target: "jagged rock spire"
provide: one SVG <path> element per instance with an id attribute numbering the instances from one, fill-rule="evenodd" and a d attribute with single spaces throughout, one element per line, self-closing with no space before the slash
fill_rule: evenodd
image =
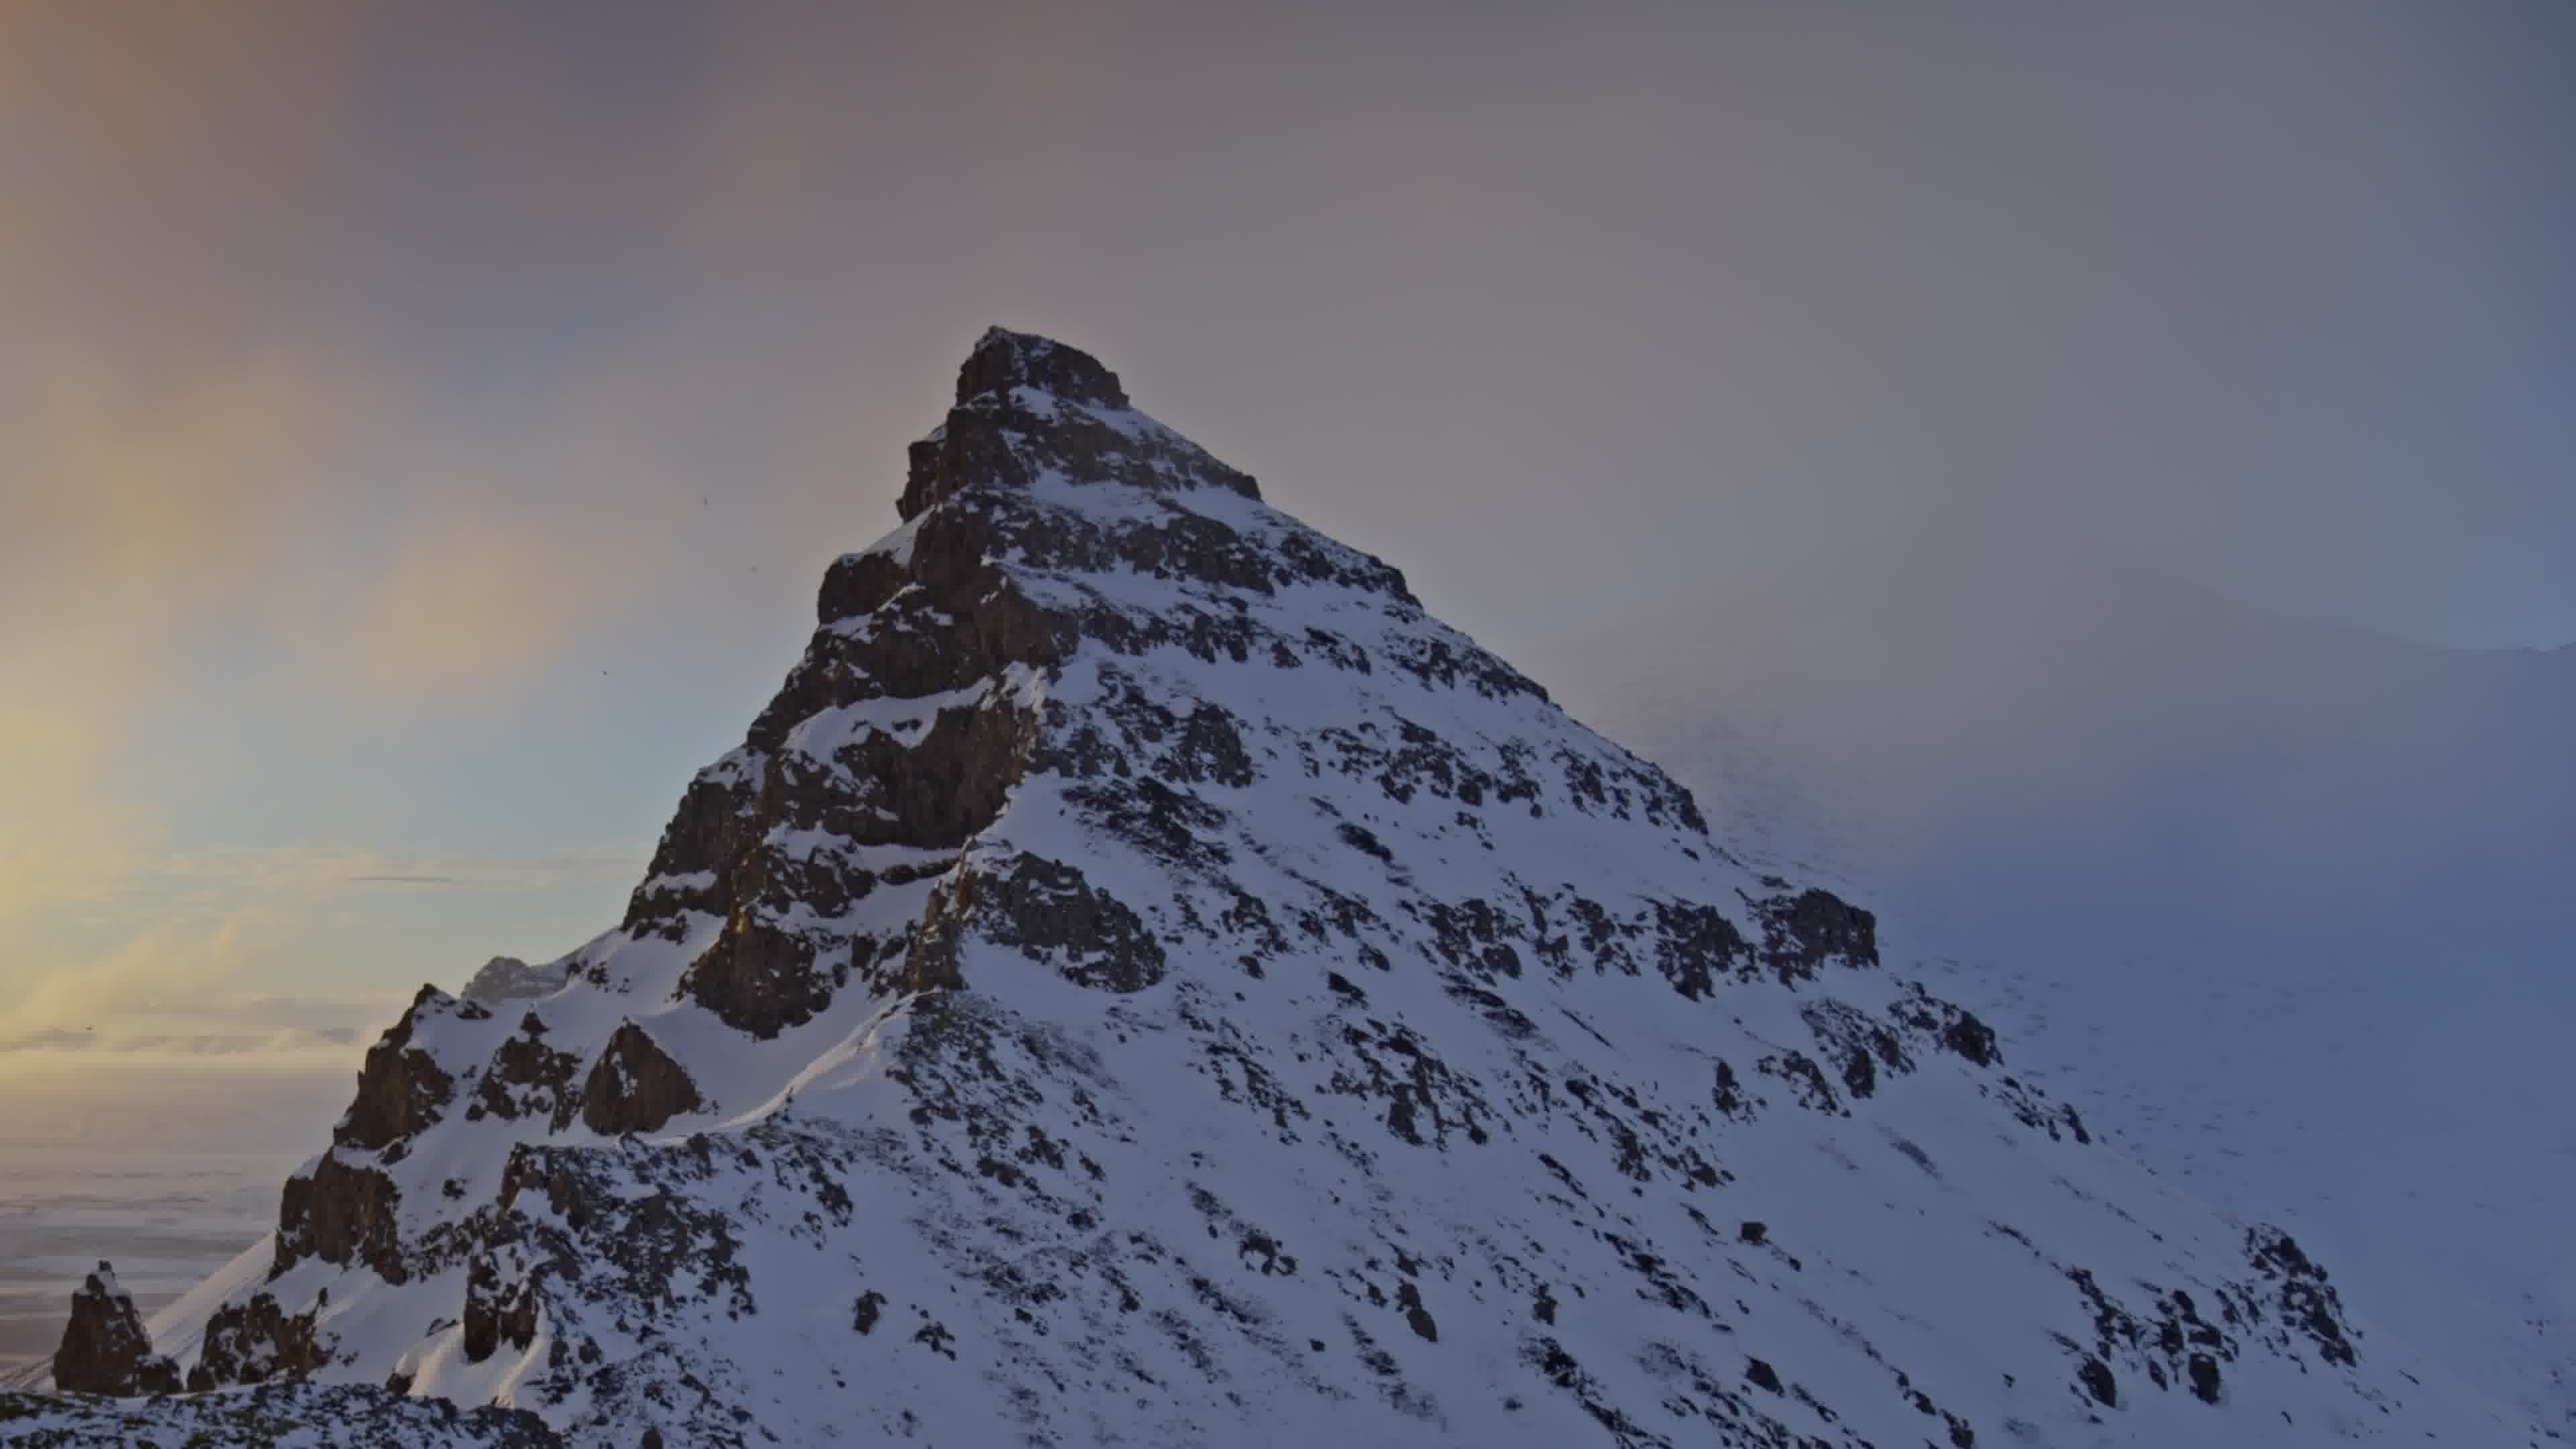
<path id="1" fill-rule="evenodd" d="M 109 1262 L 101 1261 L 72 1298 L 72 1312 L 53 1362 L 54 1383 L 60 1391 L 119 1396 L 172 1393 L 181 1387 L 174 1361 L 153 1351 L 149 1336 L 132 1299 L 118 1283 Z"/>

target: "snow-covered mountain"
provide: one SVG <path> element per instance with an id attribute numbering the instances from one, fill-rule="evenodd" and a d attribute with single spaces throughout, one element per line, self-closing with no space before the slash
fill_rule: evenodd
<path id="1" fill-rule="evenodd" d="M 2106 1147 L 2079 1114 L 2036 1091 L 1984 1021 L 1883 970 L 1871 913 L 1743 863 L 1670 777 L 1568 719 L 1532 681 L 1426 614 L 1396 571 L 1273 510 L 1248 478 L 1131 407 L 1113 374 L 1073 348 L 996 330 L 967 359 L 947 422 L 913 448 L 896 531 L 829 569 L 807 652 L 738 747 L 691 781 L 621 924 L 571 955 L 552 995 L 494 1003 L 426 989 L 372 1051 L 332 1143 L 284 1186 L 278 1231 L 150 1323 L 151 1345 L 197 1390 L 300 1377 L 354 1395 L 513 1406 L 581 1444 L 2147 1445 L 2538 1442 L 2538 1433 L 2378 1330 L 2291 1236 L 2220 1214 Z M 210 1391 L 156 1409 L 178 1420 L 240 1403 Z"/>
<path id="2" fill-rule="evenodd" d="M 1773 870 L 1803 870 L 1876 906 L 1891 962 L 1997 1024 L 2024 1068 L 2150 1169 L 2228 1210 L 2278 1219 L 2331 1263 L 2347 1293 L 2482 1388 L 2564 1434 L 2576 1433 L 2576 1261 L 2564 1220 L 2576 1192 L 2576 1056 L 2564 1048 L 2564 1023 L 2576 1017 L 2576 956 L 2563 919 L 2576 870 L 2576 651 L 2441 651 L 2263 616 L 2059 537 L 1981 519 L 1906 521 L 1900 546 L 1837 538 L 1838 570 L 1783 569 L 1808 585 L 1711 586 L 1670 615 L 1623 628 L 1627 657 L 1571 647 L 1550 675 L 1583 713 L 1684 780 L 1730 845 Z"/>
<path id="3" fill-rule="evenodd" d="M 516 957 L 498 956 L 492 958 L 467 981 L 460 993 L 463 997 L 490 1003 L 551 995 L 565 984 L 567 974 L 561 961 L 536 967 Z"/>

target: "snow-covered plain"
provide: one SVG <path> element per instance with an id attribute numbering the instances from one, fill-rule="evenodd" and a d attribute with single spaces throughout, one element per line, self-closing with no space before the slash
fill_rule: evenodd
<path id="1" fill-rule="evenodd" d="M 569 983 L 549 997 L 489 1003 L 427 990 L 376 1050 L 336 1139 L 291 1181 L 278 1233 L 153 1319 L 156 1346 L 214 1383 L 300 1371 L 319 1381 L 530 1409 L 575 1443 L 1982 1445 L 2535 1444 L 2539 1433 L 2386 1331 L 2292 1241 L 2147 1174 L 2017 1073 L 2023 1046 L 1881 968 L 1870 916 L 1730 855 L 1666 776 L 1567 718 L 1531 682 L 1423 612 L 1394 571 L 1271 510 L 1240 476 L 1135 411 L 1095 362 L 1038 339 L 991 333 L 969 361 L 948 423 L 915 449 L 903 529 L 833 568 L 810 649 L 744 743 L 693 781 L 624 922 L 568 957 Z"/>

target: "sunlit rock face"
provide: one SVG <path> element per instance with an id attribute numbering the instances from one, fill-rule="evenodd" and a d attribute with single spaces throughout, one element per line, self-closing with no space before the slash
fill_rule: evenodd
<path id="1" fill-rule="evenodd" d="M 330 1149 L 287 1184 L 276 1241 L 164 1319 L 192 1384 L 288 1377 L 528 1410 L 573 1443 L 1781 1445 L 2521 1442 L 2509 1426 L 2358 1327 L 2295 1243 L 2221 1218 L 2137 1171 L 2021 1079 L 1984 1023 L 1884 971 L 1870 911 L 1731 859 L 1685 789 L 1565 716 L 1529 679 L 1426 613 L 1395 569 L 1277 512 L 1248 478 L 1135 409 L 1109 369 L 1064 344 L 995 330 L 974 347 L 946 421 L 911 452 L 894 532 L 827 570 L 808 647 L 740 744 L 690 782 L 619 925 L 543 972 L 563 987 L 506 1002 L 425 991 L 373 1052 Z"/>

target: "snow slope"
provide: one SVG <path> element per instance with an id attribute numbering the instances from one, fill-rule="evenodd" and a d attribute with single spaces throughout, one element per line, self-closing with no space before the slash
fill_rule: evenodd
<path id="1" fill-rule="evenodd" d="M 2576 1060 L 2563 1041 L 2576 999 L 2562 900 L 2576 861 L 2576 652 L 2440 652 L 2257 617 L 2067 546 L 1999 547 L 1921 527 L 1906 536 L 1914 575 L 1888 584 L 1844 569 L 1802 593 L 1717 594 L 1624 633 L 1629 662 L 1559 676 L 1595 718 L 1689 784 L 1731 845 L 1774 868 L 1805 871 L 1878 906 L 1889 958 L 1990 1019 L 2015 1045 L 2016 1062 L 2158 1175 L 2233 1212 L 2277 1219 L 2334 1265 L 2348 1296 L 2488 1393 L 2563 1434 L 2576 1433 L 2576 1261 L 2564 1220 L 2576 1192 Z"/>
<path id="2" fill-rule="evenodd" d="M 623 922 L 566 959 L 567 985 L 533 1001 L 481 1002 L 427 989 L 372 1054 L 335 1140 L 288 1183 L 274 1237 L 152 1322 L 154 1341 L 205 1386 L 286 1375 L 531 1410 L 574 1443 L 2121 1445 L 2538 1442 L 2536 1430 L 2369 1327 L 2293 1239 L 2221 1214 L 2135 1166 L 2021 1077 L 1983 1022 L 1881 969 L 1872 915 L 1742 864 L 1669 777 L 1571 721 L 1529 680 L 1423 612 L 1395 571 L 1270 509 L 1245 477 L 1133 409 L 1109 372 L 1071 348 L 996 330 L 968 358 L 947 423 L 913 449 L 900 529 L 830 570 L 809 650 L 739 747 L 692 781 Z"/>

